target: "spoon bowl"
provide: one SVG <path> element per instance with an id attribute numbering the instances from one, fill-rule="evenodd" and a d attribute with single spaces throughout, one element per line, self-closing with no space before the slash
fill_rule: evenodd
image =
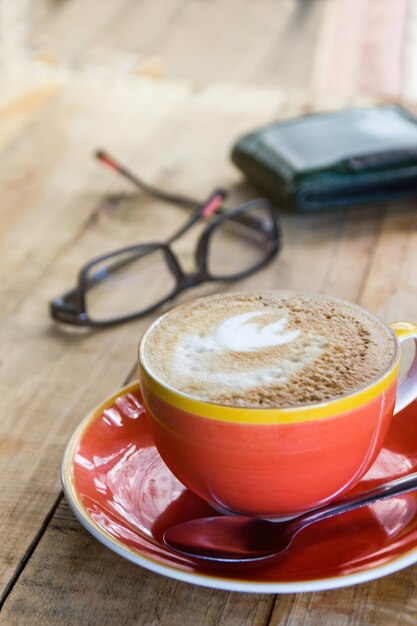
<path id="1" fill-rule="evenodd" d="M 308 512 L 294 519 L 283 522 L 273 522 L 241 515 L 208 517 L 188 521 L 169 528 L 165 531 L 163 538 L 166 545 L 180 553 L 206 560 L 225 562 L 242 562 L 260 560 L 270 558 L 286 550 L 296 535 L 309 525 L 374 503 L 389 498 L 402 495 L 417 489 L 417 472 L 407 476 L 394 480 L 363 493 L 357 494 Z"/>
<path id="2" fill-rule="evenodd" d="M 263 560 L 287 549 L 295 536 L 296 532 L 292 530 L 292 522 L 277 523 L 245 516 L 214 516 L 189 521 L 174 526 L 166 530 L 164 536 L 164 542 L 174 549 L 190 556 L 196 556 L 204 559 L 227 562 Z"/>

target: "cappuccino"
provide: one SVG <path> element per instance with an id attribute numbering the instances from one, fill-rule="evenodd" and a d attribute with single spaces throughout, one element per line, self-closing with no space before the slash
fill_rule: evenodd
<path id="1" fill-rule="evenodd" d="M 153 325 L 143 341 L 142 352 L 145 367 L 165 385 L 197 399 L 226 405 L 258 408 L 289 407 L 329 400 L 350 393 L 365 386 L 386 372 L 392 363 L 397 350 L 395 337 L 384 324 L 362 309 L 352 304 L 323 296 L 276 291 L 218 295 L 200 299 L 172 310 Z"/>

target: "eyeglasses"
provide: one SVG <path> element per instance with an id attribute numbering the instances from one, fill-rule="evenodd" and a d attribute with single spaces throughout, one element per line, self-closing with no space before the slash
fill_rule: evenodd
<path id="1" fill-rule="evenodd" d="M 223 189 L 216 189 L 203 204 L 188 197 L 166 193 L 146 184 L 103 152 L 98 152 L 96 156 L 104 163 L 122 174 L 147 193 L 169 202 L 194 208 L 193 215 L 165 242 L 140 244 L 120 249 L 93 259 L 84 265 L 79 273 L 77 286 L 50 302 L 50 315 L 58 321 L 76 326 L 107 327 L 139 318 L 150 313 L 177 296 L 185 290 L 208 281 L 234 281 L 245 277 L 265 267 L 276 255 L 280 248 L 280 231 L 275 211 L 266 199 L 257 199 L 228 210 L 221 209 L 227 192 Z M 208 222 L 198 240 L 195 250 L 195 272 L 189 273 L 184 271 L 171 245 L 202 220 Z M 242 245 L 246 246 L 242 256 Z"/>

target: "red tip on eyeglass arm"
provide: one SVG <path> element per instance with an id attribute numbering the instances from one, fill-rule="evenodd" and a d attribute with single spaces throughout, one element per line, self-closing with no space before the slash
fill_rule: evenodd
<path id="1" fill-rule="evenodd" d="M 203 208 L 201 213 L 204 218 L 208 218 L 209 217 L 219 210 L 224 200 L 226 193 L 222 190 L 217 192 L 211 197 Z"/>
<path id="2" fill-rule="evenodd" d="M 95 154 L 96 158 L 111 169 L 114 170 L 118 171 L 120 170 L 120 166 L 106 153 L 102 150 L 97 150 Z"/>

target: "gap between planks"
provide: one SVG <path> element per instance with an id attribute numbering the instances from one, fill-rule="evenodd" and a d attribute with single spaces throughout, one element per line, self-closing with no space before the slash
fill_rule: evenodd
<path id="1" fill-rule="evenodd" d="M 45 517 L 45 518 L 39 529 L 25 553 L 19 562 L 13 574 L 6 585 L 0 597 L 0 613 L 7 599 L 24 570 L 30 559 L 48 528 L 50 523 L 54 516 L 56 511 L 64 496 L 63 492 L 61 489 L 55 501 Z M 122 384 L 123 387 L 133 380 L 137 371 L 137 365 L 134 364 Z"/>

